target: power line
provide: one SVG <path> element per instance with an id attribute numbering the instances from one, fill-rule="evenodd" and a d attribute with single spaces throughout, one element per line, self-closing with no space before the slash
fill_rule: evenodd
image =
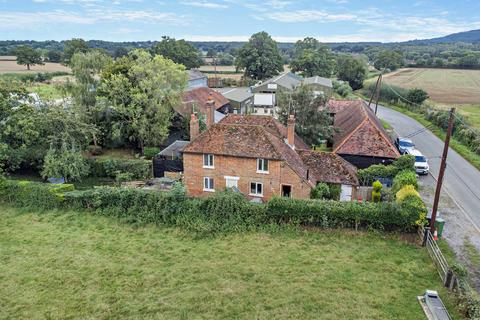
<path id="1" fill-rule="evenodd" d="M 475 198 L 480 201 L 480 196 L 464 181 L 463 180 L 458 174 L 454 168 L 454 166 L 451 166 L 449 163 L 447 169 L 451 169 L 451 171 L 458 179 L 470 192 Z"/>

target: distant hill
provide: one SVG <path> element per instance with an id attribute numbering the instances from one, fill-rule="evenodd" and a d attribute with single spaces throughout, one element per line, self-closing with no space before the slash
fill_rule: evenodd
<path id="1" fill-rule="evenodd" d="M 415 40 L 404 42 L 405 43 L 427 44 L 444 43 L 454 43 L 458 42 L 473 43 L 480 43 L 480 29 L 478 30 L 474 30 L 456 33 L 441 37 L 429 39 L 419 40 Z"/>

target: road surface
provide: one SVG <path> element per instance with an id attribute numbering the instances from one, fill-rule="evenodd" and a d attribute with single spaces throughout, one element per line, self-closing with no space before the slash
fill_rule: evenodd
<path id="1" fill-rule="evenodd" d="M 480 171 L 478 170 L 450 147 L 448 154 L 447 163 L 442 192 L 446 192 L 451 197 L 467 220 L 471 222 L 480 235 Z M 424 130 L 411 138 L 418 149 L 427 157 L 429 164 L 431 173 L 435 180 L 438 176 L 439 170 L 444 143 L 430 131 Z M 425 127 L 411 118 L 401 113 L 379 105 L 377 115 L 381 118 L 390 123 L 398 135 L 405 136 L 419 131 Z"/>

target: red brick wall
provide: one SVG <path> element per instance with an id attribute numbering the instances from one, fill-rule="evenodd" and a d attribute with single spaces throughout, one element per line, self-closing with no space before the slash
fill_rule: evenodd
<path id="1" fill-rule="evenodd" d="M 287 165 L 282 161 L 269 160 L 269 174 L 257 173 L 257 160 L 249 158 L 241 158 L 215 155 L 214 165 L 214 169 L 203 168 L 203 154 L 184 154 L 184 180 L 188 195 L 193 196 L 204 196 L 212 193 L 203 191 L 203 177 L 214 177 L 216 191 L 221 191 L 225 189 L 226 185 L 225 176 L 232 176 L 239 177 L 238 187 L 241 192 L 247 195 L 250 193 L 250 182 L 257 182 L 263 183 L 263 200 L 267 201 L 274 195 L 281 195 L 281 185 L 292 185 L 292 198 L 309 198 L 311 187 L 305 182 Z"/>

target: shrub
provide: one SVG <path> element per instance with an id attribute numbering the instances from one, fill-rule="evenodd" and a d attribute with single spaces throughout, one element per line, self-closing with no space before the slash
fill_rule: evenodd
<path id="1" fill-rule="evenodd" d="M 99 177 L 103 177 L 116 178 L 119 173 L 131 173 L 131 179 L 137 179 L 142 180 L 150 178 L 152 175 L 152 162 L 147 160 L 139 159 L 133 159 L 129 160 L 106 158 L 97 159 L 91 159 L 91 167 L 92 175 Z"/>
<path id="2" fill-rule="evenodd" d="M 51 184 L 27 181 L 22 181 L 6 180 L 0 187 L 0 199 L 3 201 L 15 206 L 39 209 L 52 209 L 61 207 L 63 205 L 65 193 L 75 190 L 73 184 Z"/>
<path id="3" fill-rule="evenodd" d="M 317 184 L 316 187 L 311 190 L 310 197 L 312 199 L 325 199 L 330 197 L 330 191 L 329 186 L 325 183 L 320 182 L 320 183 Z"/>
<path id="4" fill-rule="evenodd" d="M 90 145 L 87 147 L 87 151 L 93 156 L 97 156 L 103 154 L 103 150 L 101 146 Z"/>
<path id="5" fill-rule="evenodd" d="M 385 166 L 381 164 L 371 166 L 367 168 L 358 170 L 357 174 L 360 184 L 365 186 L 369 186 L 373 184 L 373 182 L 381 178 L 394 178 L 398 173 L 402 171 L 408 170 L 415 171 L 414 166 L 415 160 L 414 156 L 410 155 L 403 155 L 397 159 L 390 165 Z"/>
<path id="6" fill-rule="evenodd" d="M 378 180 L 373 183 L 372 198 L 373 202 L 380 202 L 381 200 L 381 191 L 383 186 L 380 181 L 379 182 Z"/>
<path id="7" fill-rule="evenodd" d="M 147 159 L 151 159 L 155 157 L 160 151 L 160 148 L 156 147 L 145 147 L 144 150 L 144 157 Z"/>
<path id="8" fill-rule="evenodd" d="M 424 223 L 426 219 L 427 212 L 427 208 L 422 200 L 419 196 L 412 196 L 412 195 L 405 198 L 404 198 L 400 205 L 401 205 L 403 211 L 408 212 L 408 215 L 417 217 L 417 221 L 415 221 L 415 225 L 420 225 Z"/>
<path id="9" fill-rule="evenodd" d="M 415 197 L 420 198 L 420 196 L 418 192 L 413 185 L 407 185 L 403 187 L 396 193 L 396 199 L 397 203 L 402 203 L 406 198 L 411 197 Z"/>
<path id="10" fill-rule="evenodd" d="M 395 203 L 344 202 L 315 200 L 287 199 L 289 198 L 273 198 L 267 205 L 267 216 L 270 222 L 276 223 L 281 222 L 291 222 L 304 225 L 323 227 L 356 227 L 361 226 L 371 228 L 392 230 L 397 229 L 405 230 L 413 227 L 419 218 L 413 210 L 404 210 Z"/>
<path id="11" fill-rule="evenodd" d="M 417 191 L 418 189 L 418 185 L 416 173 L 412 171 L 402 171 L 396 175 L 393 181 L 392 192 L 396 193 L 401 189 L 406 186 L 409 185 L 413 186 Z"/>
<path id="12" fill-rule="evenodd" d="M 337 202 L 340 198 L 341 190 L 341 185 L 337 184 L 329 184 L 329 189 L 330 195 L 329 199 L 333 200 L 337 200 Z"/>

